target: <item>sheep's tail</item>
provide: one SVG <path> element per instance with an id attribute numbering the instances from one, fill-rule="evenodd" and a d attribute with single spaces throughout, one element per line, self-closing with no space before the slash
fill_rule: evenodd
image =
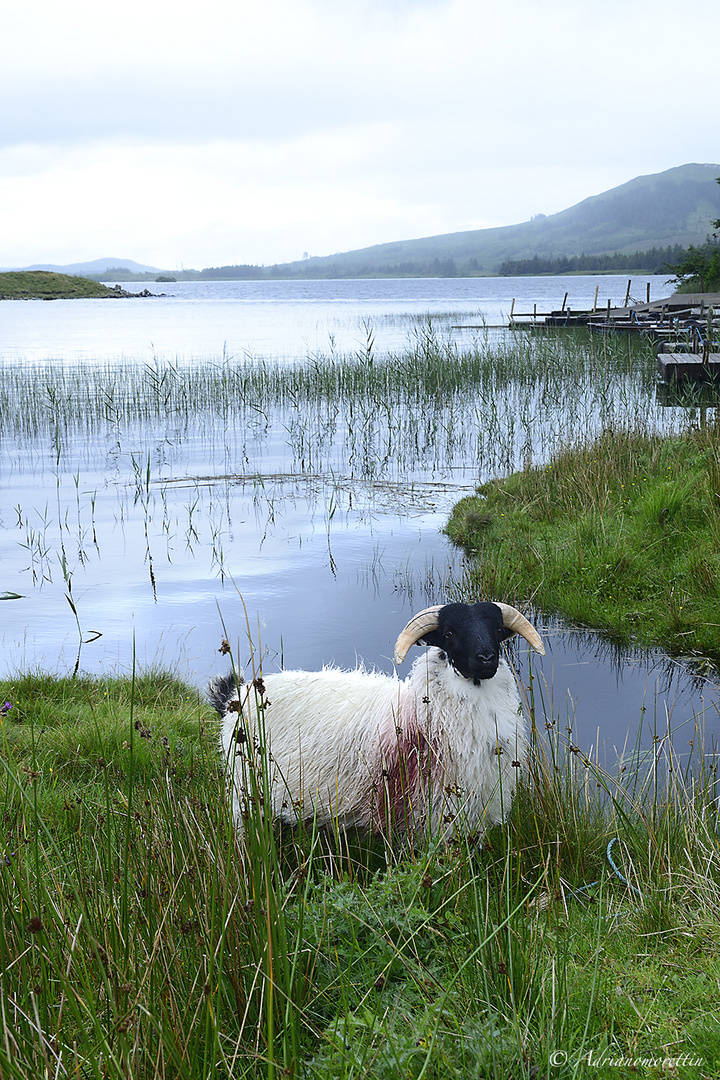
<path id="1" fill-rule="evenodd" d="M 238 691 L 235 676 L 231 671 L 228 675 L 218 675 L 211 679 L 208 686 L 208 695 L 210 702 L 222 717 L 227 713 L 229 701 L 238 700 Z M 243 681 L 242 676 L 239 681 Z"/>

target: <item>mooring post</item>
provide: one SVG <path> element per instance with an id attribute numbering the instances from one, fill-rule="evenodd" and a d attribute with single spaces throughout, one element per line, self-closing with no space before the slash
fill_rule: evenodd
<path id="1" fill-rule="evenodd" d="M 629 303 L 630 296 L 631 282 L 631 278 L 628 282 L 624 306 L 627 307 Z"/>
<path id="2" fill-rule="evenodd" d="M 597 307 L 598 294 L 599 290 L 599 285 L 596 285 L 595 294 L 593 304 L 593 313 L 596 311 Z"/>
<path id="3" fill-rule="evenodd" d="M 566 290 L 563 301 L 561 311 L 564 311 L 565 309 L 566 302 L 568 297 L 568 293 Z"/>

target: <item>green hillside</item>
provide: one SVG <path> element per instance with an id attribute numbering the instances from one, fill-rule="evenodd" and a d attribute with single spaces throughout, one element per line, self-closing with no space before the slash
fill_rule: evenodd
<path id="1" fill-rule="evenodd" d="M 720 174 L 719 164 L 686 164 L 658 174 L 642 176 L 553 215 L 536 217 L 521 224 L 393 242 L 325 257 L 317 257 L 271 268 L 276 276 L 331 277 L 426 273 L 455 274 L 495 273 L 506 260 L 595 254 L 632 253 L 652 248 L 703 243 L 710 228 L 710 222 L 720 216 L 720 186 L 715 182 Z"/>

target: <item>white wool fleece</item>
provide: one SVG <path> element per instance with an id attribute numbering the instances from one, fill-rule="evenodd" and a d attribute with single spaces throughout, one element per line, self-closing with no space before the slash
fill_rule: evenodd
<path id="1" fill-rule="evenodd" d="M 260 715 L 264 727 L 271 772 L 273 816 L 291 824 L 317 816 L 318 824 L 369 828 L 402 836 L 428 825 L 447 834 L 457 827 L 469 832 L 506 819 L 526 752 L 524 725 L 514 677 L 502 658 L 496 676 L 475 685 L 455 672 L 439 649 L 431 647 L 414 664 L 406 680 L 360 669 L 348 672 L 328 667 L 320 672 L 289 671 L 263 676 L 263 695 L 244 684 L 239 688 L 245 719 L 256 740 Z M 222 747 L 233 775 L 234 813 L 242 828 L 242 792 L 247 742 L 237 739 L 239 713 L 227 710 L 222 723 Z"/>

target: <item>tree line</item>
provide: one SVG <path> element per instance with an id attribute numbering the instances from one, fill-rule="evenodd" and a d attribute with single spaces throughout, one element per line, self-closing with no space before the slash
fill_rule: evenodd
<path id="1" fill-rule="evenodd" d="M 481 267 L 475 258 L 460 262 L 451 257 L 445 259 L 434 258 L 403 261 L 390 265 L 378 266 L 372 264 L 350 267 L 342 263 L 325 263 L 320 267 L 315 264 L 278 264 L 267 266 L 240 264 L 206 268 L 192 273 L 193 278 L 216 280 L 253 280 L 279 278 L 325 278 L 330 279 L 368 277 L 437 277 L 476 276 L 494 272 L 489 268 Z M 706 249 L 683 248 L 680 244 L 656 247 L 643 251 L 594 255 L 533 256 L 523 259 L 505 260 L 494 273 L 502 276 L 562 275 L 576 273 L 621 273 L 627 271 L 641 271 L 649 274 L 666 272 L 676 273 L 688 257 L 694 258 L 693 253 Z"/>
<path id="2" fill-rule="evenodd" d="M 531 258 L 504 261 L 497 271 L 500 276 L 515 276 L 558 275 L 581 272 L 598 273 L 608 272 L 641 271 L 648 273 L 659 273 L 672 268 L 683 257 L 685 250 L 680 244 L 663 247 L 656 247 L 643 251 L 593 255 L 583 254 L 571 256 L 544 257 L 536 255 Z"/>

